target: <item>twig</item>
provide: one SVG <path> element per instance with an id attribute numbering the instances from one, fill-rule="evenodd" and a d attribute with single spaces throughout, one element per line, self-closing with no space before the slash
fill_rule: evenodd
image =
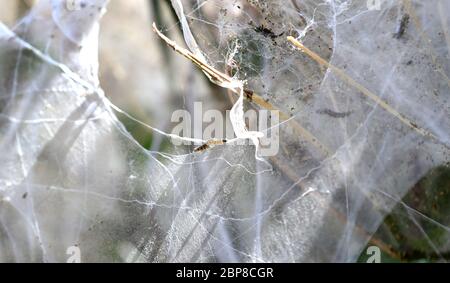
<path id="1" fill-rule="evenodd" d="M 240 92 L 233 79 L 226 74 L 219 71 L 197 56 L 190 51 L 177 45 L 174 41 L 171 40 L 158 30 L 155 23 L 153 23 L 153 29 L 158 36 L 163 40 L 175 51 L 191 61 L 203 71 L 212 82 L 220 86 L 227 88 L 235 94 L 239 95 Z M 293 128 L 295 132 L 301 136 L 307 141 L 318 149 L 325 157 L 329 156 L 331 151 L 324 145 L 311 133 L 295 121 L 291 119 L 289 123 Z M 249 101 L 254 103 L 263 108 L 269 110 L 274 110 L 279 112 L 279 117 L 281 121 L 286 121 L 290 119 L 290 116 L 279 110 L 270 103 L 250 90 L 244 89 L 245 98 Z"/>
<path id="2" fill-rule="evenodd" d="M 212 82 L 217 84 L 221 86 L 227 87 L 235 93 L 239 93 L 236 87 L 230 87 L 234 82 L 232 78 L 210 66 L 207 62 L 205 62 L 197 56 L 188 50 L 179 46 L 173 41 L 171 40 L 158 30 L 155 23 L 153 23 L 152 27 L 159 37 L 165 41 L 173 50 L 182 55 L 188 59 L 200 68 L 208 77 Z"/>
<path id="3" fill-rule="evenodd" d="M 380 98 L 378 96 L 356 81 L 339 68 L 331 64 L 317 54 L 306 47 L 292 36 L 288 36 L 287 40 L 300 50 L 306 54 L 318 63 L 328 68 L 345 82 L 355 88 L 359 91 L 364 95 L 374 101 L 378 105 L 401 121 L 401 122 L 414 130 L 420 134 L 424 136 L 432 138 L 434 140 L 438 141 L 437 137 L 432 134 L 407 118 L 392 107 L 386 102 Z"/>

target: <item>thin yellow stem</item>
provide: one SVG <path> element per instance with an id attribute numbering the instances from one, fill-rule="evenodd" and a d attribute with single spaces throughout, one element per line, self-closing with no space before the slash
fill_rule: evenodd
<path id="1" fill-rule="evenodd" d="M 420 134 L 424 136 L 429 137 L 435 140 L 438 140 L 433 134 L 422 128 L 407 118 L 392 107 L 386 102 L 380 98 L 378 96 L 356 81 L 339 68 L 331 64 L 317 54 L 306 47 L 292 36 L 288 36 L 287 39 L 290 42 L 296 47 L 314 60 L 321 65 L 326 67 L 332 71 L 336 75 L 345 82 L 355 88 L 364 95 L 373 101 L 382 108 L 394 116 L 398 119 L 404 124 L 411 128 Z"/>

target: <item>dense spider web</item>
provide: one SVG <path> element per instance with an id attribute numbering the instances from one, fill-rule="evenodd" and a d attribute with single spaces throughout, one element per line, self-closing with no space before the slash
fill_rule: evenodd
<path id="1" fill-rule="evenodd" d="M 118 119 L 117 114 L 139 123 L 108 100 L 99 85 L 97 75 L 97 47 L 98 23 L 107 1 L 89 0 L 84 10 L 68 11 L 64 1 L 43 0 L 13 29 L 0 25 L 0 85 L 1 101 L 0 132 L 0 261 L 66 261 L 66 248 L 75 245 L 80 248 L 83 261 L 128 261 L 167 262 L 182 261 L 295 262 L 354 261 L 387 214 L 429 169 L 449 162 L 450 41 L 447 15 L 450 10 L 449 1 L 382 1 L 381 10 L 370 10 L 364 1 L 336 0 L 256 1 L 172 1 L 190 50 L 218 69 L 246 82 L 246 87 L 291 119 L 280 125 L 280 149 L 277 155 L 265 158 L 265 162 L 256 160 L 254 146 L 221 145 L 201 154 L 192 153 L 192 147 L 167 144 L 164 149 L 149 151 L 140 146 Z M 429 243 L 437 253 L 448 252 L 449 227 L 404 204 L 410 220 L 419 225 L 425 222 L 442 229 L 448 241 L 444 244 Z M 285 39 L 291 35 L 335 67 L 321 66 Z M 170 136 L 149 126 L 154 135 L 170 141 Z M 261 109 L 256 103 L 246 102 L 246 108 Z M 421 229 L 424 238 L 429 239 L 425 229 Z"/>

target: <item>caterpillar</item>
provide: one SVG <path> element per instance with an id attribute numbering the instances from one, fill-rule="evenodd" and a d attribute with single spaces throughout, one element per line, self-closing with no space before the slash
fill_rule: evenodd
<path id="1" fill-rule="evenodd" d="M 222 145 L 226 143 L 228 141 L 224 139 L 223 140 L 211 139 L 212 140 L 208 140 L 207 142 L 200 146 L 195 148 L 194 151 L 194 152 L 198 153 L 206 151 L 206 150 L 211 148 L 217 145 Z"/>

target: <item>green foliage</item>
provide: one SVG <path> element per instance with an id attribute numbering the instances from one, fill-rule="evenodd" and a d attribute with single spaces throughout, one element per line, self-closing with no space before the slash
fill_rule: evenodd
<path id="1" fill-rule="evenodd" d="M 448 227 L 450 224 L 450 168 L 447 164 L 430 170 L 409 192 L 402 200 L 403 203 L 399 203 L 385 219 L 383 223 L 373 237 L 382 241 L 389 246 L 394 254 L 398 255 L 398 259 L 393 258 L 383 251 L 382 256 L 382 262 L 400 261 L 403 262 L 433 262 L 443 260 L 450 260 L 448 231 L 438 223 Z M 365 248 L 359 258 L 358 262 L 366 262 L 367 257 Z M 423 216 L 420 215 L 416 212 L 420 212 Z M 409 208 L 414 208 L 414 212 Z M 374 245 L 369 243 L 368 246 Z"/>

